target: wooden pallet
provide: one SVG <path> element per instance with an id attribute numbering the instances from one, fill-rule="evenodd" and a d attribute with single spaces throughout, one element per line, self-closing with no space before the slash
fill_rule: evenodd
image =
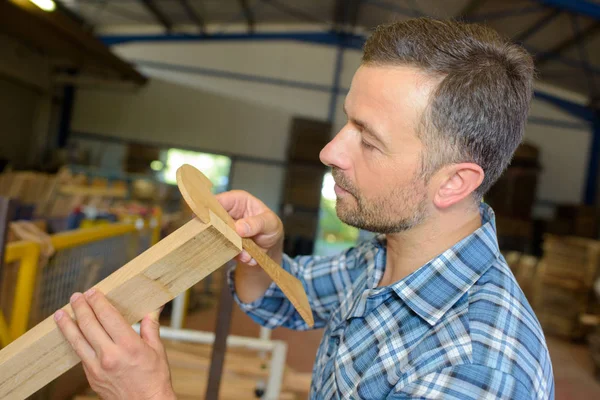
<path id="1" fill-rule="evenodd" d="M 593 300 L 592 287 L 600 269 L 600 241 L 575 237 L 564 237 L 552 235 L 546 235 L 544 245 L 544 256 L 539 264 L 534 286 L 533 306 L 540 321 L 546 332 L 574 339 L 581 337 L 583 331 L 580 324 L 580 316 L 588 311 Z"/>

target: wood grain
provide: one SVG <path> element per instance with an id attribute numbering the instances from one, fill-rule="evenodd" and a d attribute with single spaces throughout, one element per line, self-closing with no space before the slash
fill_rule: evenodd
<path id="1" fill-rule="evenodd" d="M 203 222 L 208 208 L 222 219 L 235 233 L 235 222 L 228 213 L 211 193 L 208 179 L 197 169 L 190 165 L 185 164 L 177 170 L 177 181 L 180 192 L 192 210 Z M 242 242 L 243 247 L 257 262 L 282 291 L 294 306 L 302 318 L 310 327 L 314 326 L 314 321 L 307 295 L 301 282 L 295 277 L 286 271 L 277 263 L 272 260 L 252 239 L 244 238 Z"/>
<path id="2" fill-rule="evenodd" d="M 197 219 L 191 221 L 137 257 L 96 285 L 97 290 L 101 291 L 122 314 L 129 323 L 135 323 L 148 313 L 160 307 L 220 267 L 241 252 L 241 238 L 209 210 L 209 223 L 204 223 Z M 24 399 L 75 365 L 80 361 L 60 332 L 51 316 L 5 348 L 0 353 L 0 399 Z M 68 305 L 62 308 L 73 317 L 72 308 Z"/>

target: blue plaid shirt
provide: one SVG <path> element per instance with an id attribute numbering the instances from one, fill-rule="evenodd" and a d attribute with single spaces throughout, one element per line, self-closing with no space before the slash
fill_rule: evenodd
<path id="1" fill-rule="evenodd" d="M 408 398 L 445 399 L 554 399 L 554 385 L 551 362 L 540 325 L 498 248 L 493 210 L 486 205 L 481 205 L 482 227 L 407 277 L 389 286 L 377 287 L 383 275 L 386 262 L 386 241 L 383 235 L 333 257 L 304 256 L 294 259 L 284 256 L 283 267 L 301 280 L 307 292 L 315 318 L 315 328 L 325 328 L 313 371 L 311 399 L 404 399 Z M 256 322 L 270 328 L 282 326 L 298 330 L 309 329 L 300 316 L 274 283 L 268 289 L 263 297 L 250 304 L 244 304 L 235 296 L 237 302 Z M 232 289 L 234 275 L 230 274 Z"/>

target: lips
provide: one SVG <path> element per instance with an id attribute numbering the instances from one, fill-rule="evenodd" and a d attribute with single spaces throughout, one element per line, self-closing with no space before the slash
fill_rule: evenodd
<path id="1" fill-rule="evenodd" d="M 336 183 L 334 187 L 335 194 L 339 196 L 344 194 L 346 193 L 350 193 L 347 190 L 340 186 Z"/>
<path id="2" fill-rule="evenodd" d="M 338 196 L 344 194 L 348 194 L 352 195 L 352 191 L 351 193 L 347 188 L 340 184 L 340 182 L 346 181 L 343 175 L 339 170 L 333 169 L 332 174 L 335 183 L 334 190 Z"/>

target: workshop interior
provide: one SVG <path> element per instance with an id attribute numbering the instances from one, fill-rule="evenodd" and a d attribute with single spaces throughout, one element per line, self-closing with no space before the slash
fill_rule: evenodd
<path id="1" fill-rule="evenodd" d="M 54 312 L 69 303 L 71 294 L 85 291 L 137 262 L 189 227 L 192 220 L 215 225 L 213 205 L 207 221 L 181 192 L 181 166 L 193 166 L 210 181 L 204 200 L 235 189 L 250 193 L 276 213 L 284 225 L 283 250 L 289 256 L 333 256 L 374 238 L 376 233 L 342 223 L 336 212 L 336 175 L 320 160 L 320 152 L 348 122 L 344 105 L 356 70 L 361 66 L 364 44 L 378 25 L 419 18 L 451 19 L 487 25 L 532 54 L 536 73 L 524 137 L 505 171 L 482 199 L 494 210 L 499 249 L 541 325 L 552 362 L 556 399 L 600 399 L 600 0 L 0 0 L 0 388 L 15 377 L 4 362 L 12 357 L 19 339 L 40 325 L 49 326 Z M 235 239 L 238 249 L 223 266 L 215 264 L 206 276 L 198 277 L 167 300 L 160 315 L 160 333 L 168 358 L 174 393 L 181 399 L 311 399 L 312 372 L 324 329 L 301 331 L 262 328 L 235 303 L 227 274 L 243 247 Z M 27 399 L 88 400 L 100 398 L 90 385 L 81 363 L 44 381 Z M 23 350 L 22 360 L 43 358 L 43 354 Z M 301 282 L 289 291 L 304 294 Z M 234 229 L 224 217 L 221 230 Z M 8 392 L 2 399 L 23 398 Z"/>

